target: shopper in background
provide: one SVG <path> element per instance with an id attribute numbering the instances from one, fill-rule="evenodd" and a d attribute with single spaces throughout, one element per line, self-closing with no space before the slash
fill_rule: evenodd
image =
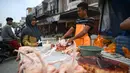
<path id="1" fill-rule="evenodd" d="M 3 41 L 7 43 L 12 47 L 15 49 L 18 49 L 20 46 L 19 42 L 18 44 L 18 39 L 15 34 L 14 28 L 12 26 L 13 22 L 13 18 L 9 17 L 6 18 L 7 23 L 2 29 L 2 34 L 1 35 L 3 39 Z"/>
<path id="2" fill-rule="evenodd" d="M 26 25 L 25 29 L 23 29 L 21 36 L 21 42 L 22 46 L 32 46 L 33 47 L 42 46 L 41 39 L 41 33 L 37 26 L 36 21 L 37 21 L 35 16 L 31 15 L 28 15 L 26 18 Z"/>

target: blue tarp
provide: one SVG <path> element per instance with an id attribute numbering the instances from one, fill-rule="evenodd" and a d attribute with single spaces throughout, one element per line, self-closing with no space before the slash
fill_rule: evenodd
<path id="1" fill-rule="evenodd" d="M 110 30 L 104 31 L 101 32 L 105 32 L 107 35 L 117 37 L 115 36 L 121 35 L 125 32 L 124 31 L 120 29 L 120 24 L 121 22 L 129 17 L 130 17 L 130 0 L 99 0 L 101 1 L 106 1 L 103 3 L 105 3 L 104 7 L 105 5 L 106 7 L 103 9 L 101 9 L 105 11 L 104 12 L 106 11 L 106 8 L 109 8 L 107 10 L 110 10 L 106 12 L 109 12 L 107 18 L 108 19 L 109 16 L 109 19 L 110 23 L 104 23 L 100 24 L 103 26 L 104 25 L 109 25 L 110 26 L 109 29 Z M 103 20 L 103 22 L 109 21 L 108 20 Z M 103 29 L 104 29 L 104 27 L 100 28 Z M 108 5 L 107 6 L 106 5 L 107 3 Z M 104 2 L 100 2 L 102 3 Z M 104 4 L 100 4 L 102 5 Z M 105 14 L 106 14 L 106 13 L 103 13 Z M 107 27 L 106 29 L 108 29 Z"/>
<path id="2" fill-rule="evenodd" d="M 114 13 L 116 14 L 120 21 L 122 21 L 129 17 L 130 17 L 130 0 L 112 0 L 111 3 Z"/>
<path id="3" fill-rule="evenodd" d="M 99 0 L 102 2 L 99 2 L 99 8 L 101 9 L 101 13 L 103 17 L 101 20 L 102 20 L 101 25 L 100 23 L 101 27 L 101 32 L 105 33 L 105 35 L 113 36 L 117 38 L 115 40 L 116 44 L 116 48 L 117 46 L 116 52 L 122 54 L 120 55 L 124 55 L 123 50 L 122 52 L 122 47 L 124 46 L 128 48 L 130 51 L 130 42 L 129 44 L 130 40 L 130 30 L 126 31 L 121 30 L 120 27 L 120 23 L 122 22 L 129 17 L 130 17 L 130 0 Z M 125 34 L 126 33 L 128 34 Z"/>

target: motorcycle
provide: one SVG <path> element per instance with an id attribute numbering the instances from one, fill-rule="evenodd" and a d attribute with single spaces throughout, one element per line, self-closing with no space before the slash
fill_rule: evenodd
<path id="1" fill-rule="evenodd" d="M 1 63 L 6 59 L 12 56 L 11 53 L 12 55 L 13 49 L 12 47 L 8 45 L 9 44 L 3 41 L 0 41 L 0 63 Z"/>

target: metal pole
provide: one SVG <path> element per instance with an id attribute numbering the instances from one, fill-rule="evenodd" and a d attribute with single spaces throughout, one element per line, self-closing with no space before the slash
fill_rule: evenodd
<path id="1" fill-rule="evenodd" d="M 104 12 L 105 4 L 105 0 L 101 0 L 104 2 L 102 2 L 103 4 L 101 13 L 102 13 L 100 18 L 99 27 L 98 34 L 102 33 L 101 32 L 102 25 Z"/>

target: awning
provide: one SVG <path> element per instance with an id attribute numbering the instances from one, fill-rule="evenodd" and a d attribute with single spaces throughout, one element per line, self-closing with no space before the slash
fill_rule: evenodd
<path id="1" fill-rule="evenodd" d="M 98 2 L 93 3 L 88 5 L 90 8 L 91 6 L 94 7 L 98 7 Z"/>
<path id="2" fill-rule="evenodd" d="M 60 19 L 60 14 L 54 16 L 48 17 L 45 19 L 39 21 L 38 25 L 44 25 L 51 24 L 53 22 L 61 20 Z"/>
<path id="3" fill-rule="evenodd" d="M 50 23 L 45 19 L 41 19 L 43 20 L 39 20 L 37 24 L 38 25 L 46 25 Z"/>
<path id="4" fill-rule="evenodd" d="M 59 15 L 57 15 L 50 17 L 46 18 L 46 19 L 48 22 L 52 22 L 59 21 L 60 17 L 60 13 Z"/>
<path id="5" fill-rule="evenodd" d="M 60 20 L 70 19 L 74 19 L 74 20 L 78 18 L 77 12 L 77 8 L 64 12 L 61 13 Z M 97 3 L 93 3 L 89 5 L 88 12 L 89 17 L 92 17 L 100 14 L 98 7 L 98 3 L 96 2 Z"/>

